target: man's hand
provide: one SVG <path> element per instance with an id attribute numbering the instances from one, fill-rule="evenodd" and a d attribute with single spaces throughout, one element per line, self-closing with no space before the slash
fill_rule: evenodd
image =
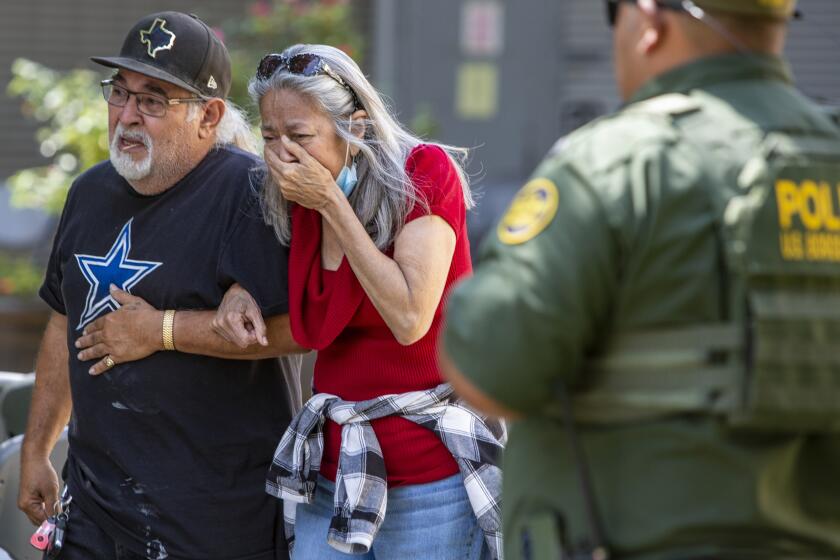
<path id="1" fill-rule="evenodd" d="M 57 474 L 51 464 L 48 456 L 40 456 L 36 458 L 29 458 L 23 457 L 21 464 L 21 476 L 18 500 L 18 508 L 25 513 L 30 521 L 36 525 L 40 525 L 47 517 L 56 513 L 55 509 L 59 499 L 59 482 Z"/>
<path id="2" fill-rule="evenodd" d="M 243 349 L 258 343 L 263 346 L 268 346 L 267 329 L 258 305 L 251 295 L 238 284 L 233 284 L 225 294 L 212 322 L 213 331 L 229 342 L 234 344 Z"/>
<path id="3" fill-rule="evenodd" d="M 118 289 L 111 285 L 111 296 L 121 305 L 120 309 L 101 317 L 87 326 L 83 332 L 83 336 L 76 340 L 75 346 L 82 351 L 77 355 L 80 361 L 99 359 L 89 370 L 90 375 L 98 375 L 108 370 L 105 357 L 109 355 L 114 364 L 136 361 L 163 349 L 162 340 L 162 328 L 163 312 L 155 309 L 143 299 Z"/>

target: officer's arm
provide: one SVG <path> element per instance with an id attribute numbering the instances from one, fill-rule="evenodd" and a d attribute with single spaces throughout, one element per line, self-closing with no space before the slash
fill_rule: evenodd
<path id="1" fill-rule="evenodd" d="M 448 302 L 446 324 L 441 346 L 442 351 L 453 367 L 442 366 L 463 395 L 484 411 L 506 416 L 513 412 L 526 415 L 535 413 L 556 398 L 558 383 L 574 383 L 581 374 L 586 353 L 598 339 L 600 326 L 606 322 L 616 284 L 616 249 L 606 213 L 599 198 L 587 183 L 587 176 L 562 164 L 551 164 L 537 173 L 537 179 L 524 188 L 533 194 L 514 206 L 484 244 L 474 276 L 454 288 Z"/>
<path id="2" fill-rule="evenodd" d="M 452 386 L 455 392 L 476 410 L 485 414 L 496 417 L 510 419 L 516 419 L 520 417 L 515 411 L 494 400 L 475 385 L 458 369 L 446 352 L 442 341 L 439 345 L 439 364 L 442 375 Z"/>

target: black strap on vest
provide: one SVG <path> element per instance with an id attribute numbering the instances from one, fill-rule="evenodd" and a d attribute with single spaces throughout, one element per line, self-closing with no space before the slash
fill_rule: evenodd
<path id="1" fill-rule="evenodd" d="M 572 404 L 565 386 L 562 382 L 557 385 L 557 391 L 563 422 L 571 448 L 572 456 L 576 466 L 590 531 L 590 541 L 585 550 L 572 550 L 571 555 L 572 559 L 589 560 L 608 560 L 610 556 L 602 517 L 597 502 L 588 462 L 576 430 Z"/>

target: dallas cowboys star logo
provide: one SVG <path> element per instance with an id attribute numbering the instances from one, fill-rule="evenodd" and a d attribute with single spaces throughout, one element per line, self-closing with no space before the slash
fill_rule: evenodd
<path id="1" fill-rule="evenodd" d="M 105 311 L 113 311 L 119 308 L 119 304 L 110 296 L 109 287 L 111 283 L 128 292 L 147 275 L 163 264 L 162 263 L 128 259 L 131 248 L 131 230 L 132 218 L 123 227 L 115 242 L 104 257 L 85 255 L 75 255 L 77 262 L 82 273 L 90 285 L 85 307 L 80 320 L 77 330 L 81 329 Z"/>
<path id="2" fill-rule="evenodd" d="M 156 18 L 151 27 L 147 30 L 140 30 L 140 43 L 147 45 L 147 52 L 150 57 L 155 58 L 158 51 L 163 50 L 169 50 L 173 47 L 176 37 L 174 33 L 165 28 L 166 20 L 160 18 Z"/>

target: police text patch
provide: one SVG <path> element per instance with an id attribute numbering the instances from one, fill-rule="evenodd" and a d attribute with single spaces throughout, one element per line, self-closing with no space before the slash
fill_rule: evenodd
<path id="1" fill-rule="evenodd" d="M 558 191 L 556 186 L 551 180 L 544 178 L 537 178 L 528 182 L 518 193 L 498 225 L 497 232 L 500 241 L 509 245 L 520 244 L 532 239 L 546 228 L 555 216 L 558 206 Z"/>
<path id="2" fill-rule="evenodd" d="M 840 205 L 840 185 L 835 185 L 833 181 L 807 179 L 799 181 L 781 179 L 776 182 L 775 189 L 780 235 L 780 249 L 782 258 L 787 261 L 840 262 Z"/>

